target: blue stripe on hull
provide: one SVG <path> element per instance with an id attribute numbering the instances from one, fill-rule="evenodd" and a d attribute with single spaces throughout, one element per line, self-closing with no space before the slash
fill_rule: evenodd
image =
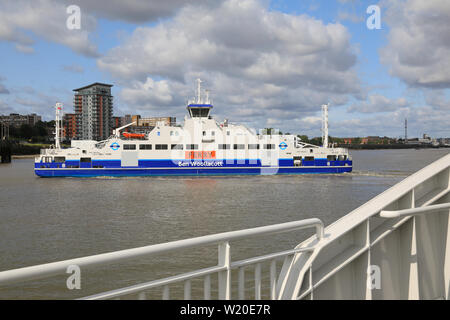
<path id="1" fill-rule="evenodd" d="M 45 169 L 35 168 L 36 175 L 43 177 L 83 177 L 106 176 L 120 177 L 127 176 L 186 176 L 209 175 L 254 175 L 287 174 L 303 174 L 326 173 L 337 173 L 352 172 L 352 166 L 338 167 L 326 166 L 328 167 L 293 167 L 289 168 L 285 167 L 273 168 L 274 167 L 253 168 L 236 167 L 227 169 L 223 168 L 211 168 L 207 169 L 199 168 L 167 168 L 163 169 L 139 168 L 128 168 L 88 169 Z"/>

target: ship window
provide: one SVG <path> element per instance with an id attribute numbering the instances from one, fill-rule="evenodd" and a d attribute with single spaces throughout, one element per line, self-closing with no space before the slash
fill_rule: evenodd
<path id="1" fill-rule="evenodd" d="M 152 150 L 152 145 L 150 144 L 140 144 L 139 147 L 140 150 Z"/>
<path id="2" fill-rule="evenodd" d="M 227 135 L 229 136 L 230 135 L 230 131 L 227 131 Z"/>
<path id="3" fill-rule="evenodd" d="M 327 157 L 327 161 L 336 161 L 336 155 L 328 155 Z"/>
<path id="4" fill-rule="evenodd" d="M 228 144 L 219 144 L 218 147 L 218 149 L 222 149 L 222 150 L 226 149 L 230 149 L 230 145 Z"/>
<path id="5" fill-rule="evenodd" d="M 54 157 L 54 162 L 65 162 L 65 157 Z"/>
<path id="6" fill-rule="evenodd" d="M 267 150 L 274 149 L 275 149 L 275 145 L 273 144 L 264 144 L 264 149 L 269 149 Z"/>
<path id="7" fill-rule="evenodd" d="M 215 131 L 212 131 L 211 134 L 213 136 L 215 136 Z"/>
<path id="8" fill-rule="evenodd" d="M 196 150 L 198 149 L 198 145 L 196 144 L 186 144 L 186 150 Z"/>
<path id="9" fill-rule="evenodd" d="M 235 150 L 238 149 L 245 149 L 245 145 L 243 144 L 234 144 L 234 148 Z"/>
<path id="10" fill-rule="evenodd" d="M 168 145 L 166 144 L 156 144 L 155 146 L 155 150 L 166 150 L 168 149 Z"/>
<path id="11" fill-rule="evenodd" d="M 248 149 L 259 149 L 260 147 L 260 145 L 258 144 L 249 144 L 248 147 Z"/>
<path id="12" fill-rule="evenodd" d="M 309 156 L 305 156 L 304 160 L 307 161 L 314 161 L 314 157 Z"/>
<path id="13" fill-rule="evenodd" d="M 171 147 L 172 150 L 183 150 L 183 145 L 181 144 L 172 144 Z"/>
<path id="14" fill-rule="evenodd" d="M 206 131 L 203 131 L 203 136 L 206 136 Z"/>
<path id="15" fill-rule="evenodd" d="M 209 113 L 209 108 L 192 108 L 190 109 L 192 117 L 208 117 Z"/>
<path id="16" fill-rule="evenodd" d="M 91 158 L 80 158 L 80 162 L 84 163 L 87 162 L 91 162 Z"/>
<path id="17" fill-rule="evenodd" d="M 136 145 L 134 144 L 124 144 L 123 147 L 124 150 L 136 150 Z"/>

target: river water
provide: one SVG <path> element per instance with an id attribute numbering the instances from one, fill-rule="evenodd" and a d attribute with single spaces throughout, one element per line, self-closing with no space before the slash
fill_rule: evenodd
<path id="1" fill-rule="evenodd" d="M 74 178 L 38 178 L 33 174 L 33 159 L 18 159 L 9 164 L 0 164 L 0 271 L 44 263 L 216 233 L 316 217 L 328 225 L 409 175 L 448 153 L 448 149 L 369 150 L 353 151 L 354 170 L 351 174 L 224 177 L 192 177 Z M 217 261 L 217 247 L 207 247 L 201 249 L 142 259 L 82 271 L 82 290 L 67 290 L 65 277 L 8 286 L 0 288 L 0 299 L 47 299 L 80 297 L 169 275 L 181 271 L 215 265 Z M 313 232 L 305 231 L 243 241 L 232 245 L 232 259 L 290 248 Z M 193 298 L 201 298 L 201 283 L 193 282 Z M 160 291 L 148 295 L 154 298 L 160 297 Z M 176 285 L 171 292 L 177 297 Z"/>

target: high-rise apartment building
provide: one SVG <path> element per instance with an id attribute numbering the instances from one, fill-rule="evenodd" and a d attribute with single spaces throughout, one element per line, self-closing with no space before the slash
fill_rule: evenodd
<path id="1" fill-rule="evenodd" d="M 68 113 L 63 115 L 63 139 L 68 141 L 76 139 L 77 134 L 76 127 L 77 122 L 76 119 L 76 114 L 70 113 Z"/>
<path id="2" fill-rule="evenodd" d="M 74 105 L 76 117 L 76 138 L 82 140 L 97 140 L 97 141 L 106 139 L 112 134 L 113 126 L 113 97 L 111 94 L 111 89 L 112 85 L 97 82 L 90 85 L 72 90 L 75 91 L 74 100 Z"/>

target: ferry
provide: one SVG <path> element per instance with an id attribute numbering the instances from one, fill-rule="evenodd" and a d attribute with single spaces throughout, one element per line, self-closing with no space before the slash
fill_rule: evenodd
<path id="1" fill-rule="evenodd" d="M 50 148 L 41 150 L 41 154 L 35 158 L 35 175 L 42 177 L 151 176 L 191 176 L 214 175 L 251 175 L 341 173 L 352 172 L 352 159 L 347 149 L 334 147 L 328 144 L 328 105 L 321 106 L 325 116 L 323 127 L 323 146 L 312 145 L 301 141 L 296 135 L 284 134 L 274 134 L 270 132 L 257 132 L 243 125 L 230 123 L 226 120 L 219 123 L 210 115 L 213 108 L 207 89 L 203 92 L 198 78 L 196 97 L 187 103 L 187 113 L 183 125 L 169 125 L 159 121 L 152 130 L 144 134 L 121 132 L 135 123 L 130 123 L 114 130 L 112 135 L 105 141 L 79 140 L 71 140 L 71 148 L 62 148 L 60 144 L 62 104 L 56 103 L 56 117 L 55 145 Z"/>

